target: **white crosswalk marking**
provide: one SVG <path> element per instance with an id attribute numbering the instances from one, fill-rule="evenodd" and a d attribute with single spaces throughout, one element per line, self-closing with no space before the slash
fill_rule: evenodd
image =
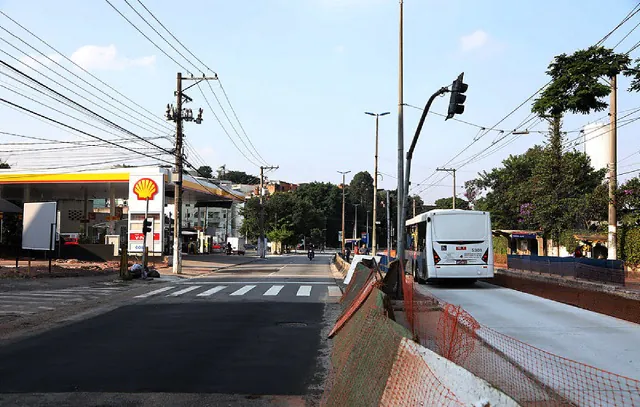
<path id="1" fill-rule="evenodd" d="M 310 296 L 312 286 L 308 285 L 303 285 L 301 286 L 300 286 L 297 292 L 296 296 Z"/>
<path id="2" fill-rule="evenodd" d="M 166 296 L 170 297 L 174 297 L 179 296 L 186 293 L 197 289 L 201 287 L 202 286 L 191 286 L 178 291 L 172 293 Z"/>
<path id="3" fill-rule="evenodd" d="M 172 289 L 176 287 L 171 286 L 169 287 L 164 287 L 147 293 L 136 296 L 133 298 L 146 298 Z"/>
<path id="4" fill-rule="evenodd" d="M 338 296 L 342 296 L 342 293 L 339 287 L 337 286 L 328 286 L 328 292 L 329 296 L 334 297 Z"/>
<path id="5" fill-rule="evenodd" d="M 284 286 L 285 285 L 273 285 L 262 295 L 267 296 L 277 296 Z"/>
<path id="6" fill-rule="evenodd" d="M 228 287 L 226 286 L 219 286 L 212 288 L 203 292 L 199 294 L 197 294 L 198 297 L 211 296 L 211 295 L 223 290 L 224 289 Z"/>
<path id="7" fill-rule="evenodd" d="M 243 295 L 247 293 L 251 290 L 257 286 L 255 285 L 245 285 L 245 286 L 230 294 L 232 296 L 239 296 Z"/>

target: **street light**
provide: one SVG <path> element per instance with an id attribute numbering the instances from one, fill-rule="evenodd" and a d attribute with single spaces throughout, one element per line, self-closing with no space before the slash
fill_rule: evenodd
<path id="1" fill-rule="evenodd" d="M 378 151 L 379 129 L 379 117 L 384 116 L 390 114 L 390 112 L 385 112 L 377 114 L 369 112 L 365 112 L 365 114 L 376 117 L 375 152 L 374 175 L 374 188 L 373 211 L 373 216 L 374 222 L 377 218 L 377 196 L 378 160 Z M 372 233 L 372 254 L 375 255 L 376 253 L 376 231 L 374 226 Z"/>
<path id="2" fill-rule="evenodd" d="M 351 172 L 352 171 L 336 171 L 341 174 L 342 174 L 342 190 L 343 194 L 342 198 L 342 235 L 341 237 L 342 251 L 343 255 L 345 251 L 345 175 Z"/>

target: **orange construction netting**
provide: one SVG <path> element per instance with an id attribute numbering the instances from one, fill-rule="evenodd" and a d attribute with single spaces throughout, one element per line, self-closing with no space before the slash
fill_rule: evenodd
<path id="1" fill-rule="evenodd" d="M 415 338 L 424 346 L 461 366 L 508 395 L 523 406 L 640 406 L 640 381 L 619 375 L 544 351 L 480 324 L 461 307 L 443 302 L 436 298 L 418 291 L 411 276 L 406 276 L 403 282 L 404 302 L 407 323 Z"/>

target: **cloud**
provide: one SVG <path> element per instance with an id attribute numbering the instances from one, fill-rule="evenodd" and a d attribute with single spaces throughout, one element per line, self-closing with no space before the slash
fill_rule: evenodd
<path id="1" fill-rule="evenodd" d="M 88 45 L 78 48 L 71 56 L 71 60 L 86 70 L 123 70 L 132 67 L 140 67 L 153 66 L 156 61 L 155 55 L 131 59 L 123 56 L 119 56 L 115 45 L 112 44 L 105 47 L 94 45 Z"/>
<path id="2" fill-rule="evenodd" d="M 476 30 L 476 31 L 468 35 L 460 37 L 461 51 L 464 52 L 468 52 L 477 49 L 485 47 L 489 42 L 489 36 L 485 31 L 481 30 Z"/>
<path id="3" fill-rule="evenodd" d="M 24 56 L 20 58 L 20 61 L 32 68 L 36 69 L 42 67 L 42 65 L 46 66 L 50 66 L 61 61 L 62 57 L 58 54 L 51 54 L 46 56 L 38 55 L 34 55 Z"/>

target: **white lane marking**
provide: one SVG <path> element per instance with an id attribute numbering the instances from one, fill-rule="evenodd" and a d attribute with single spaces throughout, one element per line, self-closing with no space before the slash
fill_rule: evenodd
<path id="1" fill-rule="evenodd" d="M 7 298 L 18 297 L 38 297 L 61 298 L 65 298 L 74 297 L 81 298 L 77 297 L 80 293 L 61 293 L 57 292 L 55 293 L 37 292 L 33 292 L 23 291 L 25 292 L 7 293 L 3 293 L 2 295 Z"/>
<path id="2" fill-rule="evenodd" d="M 198 296 L 209 296 L 223 290 L 224 289 L 228 287 L 226 286 L 218 286 L 213 288 L 212 288 L 203 292 L 199 294 L 196 295 Z"/>
<path id="3" fill-rule="evenodd" d="M 164 287 L 147 293 L 136 296 L 133 298 L 145 298 L 164 292 L 172 289 L 176 287 L 173 286 L 169 286 L 171 287 Z"/>
<path id="4" fill-rule="evenodd" d="M 51 307 L 42 306 L 38 306 L 38 309 L 49 310 L 55 310 L 55 308 Z"/>
<path id="5" fill-rule="evenodd" d="M 337 286 L 328 286 L 328 292 L 329 296 L 334 297 L 338 296 L 342 296 L 342 293 L 339 287 Z"/>
<path id="6" fill-rule="evenodd" d="M 180 282 L 179 285 L 191 285 L 195 284 L 202 285 L 225 284 L 294 284 L 327 285 L 331 285 L 336 284 L 332 281 L 323 282 L 305 281 L 269 281 L 265 280 L 263 281 L 208 281 L 186 282 Z"/>
<path id="7" fill-rule="evenodd" d="M 255 285 L 245 285 L 245 286 L 230 294 L 232 296 L 240 296 L 245 294 L 257 286 Z"/>
<path id="8" fill-rule="evenodd" d="M 277 296 L 284 286 L 285 285 L 273 285 L 262 295 L 267 296 Z"/>
<path id="9" fill-rule="evenodd" d="M 302 285 L 298 290 L 296 296 L 310 296 L 312 286 L 308 285 Z"/>
<path id="10" fill-rule="evenodd" d="M 172 293 L 166 296 L 170 297 L 174 297 L 179 296 L 183 294 L 197 289 L 201 287 L 202 286 L 191 286 L 178 291 Z"/>

